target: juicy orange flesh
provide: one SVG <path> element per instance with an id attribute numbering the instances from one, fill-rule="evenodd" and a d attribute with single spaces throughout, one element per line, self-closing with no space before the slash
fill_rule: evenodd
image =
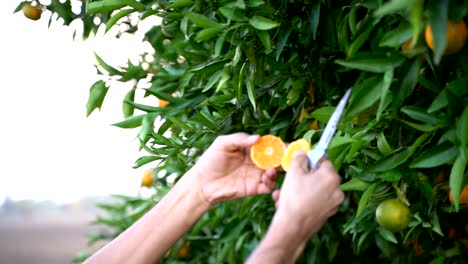
<path id="1" fill-rule="evenodd" d="M 282 164 L 281 162 L 282 168 L 286 171 L 288 171 L 291 165 L 291 161 L 293 156 L 295 152 L 300 151 L 307 153 L 311 148 L 311 146 L 307 140 L 303 139 L 299 139 L 291 143 L 286 150 L 284 157 L 283 155 Z"/>
<path id="2" fill-rule="evenodd" d="M 259 141 L 252 147 L 250 152 L 251 154 L 251 158 L 254 164 L 258 167 L 262 169 L 266 169 L 274 167 L 278 167 L 281 163 L 283 155 L 286 148 L 284 142 L 278 137 L 271 135 L 266 135 L 261 137 Z"/>

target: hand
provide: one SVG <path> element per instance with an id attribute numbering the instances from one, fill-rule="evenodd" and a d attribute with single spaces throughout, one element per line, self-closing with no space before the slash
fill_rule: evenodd
<path id="1" fill-rule="evenodd" d="M 249 148 L 257 142 L 261 137 L 257 135 L 249 135 L 245 133 L 236 133 L 231 135 L 219 136 L 200 158 L 191 170 L 195 176 L 194 182 L 198 185 L 201 193 L 211 206 L 218 202 L 260 194 L 272 193 L 276 185 L 276 171 L 273 167 L 265 171 L 255 166 L 251 160 L 249 152 Z"/>
<path id="2" fill-rule="evenodd" d="M 324 160 L 316 171 L 309 170 L 307 156 L 303 153 L 296 153 L 292 161 L 291 167 L 286 176 L 282 186 L 281 191 L 274 191 L 273 196 L 277 209 L 276 218 L 280 218 L 279 222 L 284 222 L 290 225 L 297 225 L 304 235 L 308 238 L 319 230 L 329 217 L 335 214 L 339 205 L 341 204 L 344 198 L 344 194 L 339 188 L 340 178 L 329 160 Z"/>

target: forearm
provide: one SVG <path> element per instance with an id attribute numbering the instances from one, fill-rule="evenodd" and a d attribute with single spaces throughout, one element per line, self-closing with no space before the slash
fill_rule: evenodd
<path id="1" fill-rule="evenodd" d="M 168 250 L 172 247 L 174 243 L 184 235 L 193 225 L 209 208 L 208 204 L 194 189 L 196 183 L 191 175 L 185 175 L 158 204 L 128 229 L 91 257 L 86 263 L 129 263 L 154 263 L 162 259 Z"/>
<path id="2" fill-rule="evenodd" d="M 247 262 L 248 264 L 263 263 L 275 264 L 294 263 L 302 252 L 309 237 L 309 235 L 305 234 L 298 225 L 291 224 L 279 218 L 274 218 L 267 233 L 259 245 L 250 256 Z"/>

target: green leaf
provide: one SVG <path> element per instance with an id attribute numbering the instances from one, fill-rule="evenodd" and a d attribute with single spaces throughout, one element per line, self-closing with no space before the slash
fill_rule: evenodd
<path id="1" fill-rule="evenodd" d="M 360 83 L 357 87 L 353 88 L 352 97 L 351 96 L 347 114 L 349 116 L 353 116 L 374 104 L 381 96 L 381 90 L 382 86 L 381 84 L 382 80 L 382 76 L 374 76 Z"/>
<path id="2" fill-rule="evenodd" d="M 443 237 L 444 236 L 442 231 L 440 225 L 438 218 L 437 212 L 435 211 L 433 211 L 431 216 L 431 220 L 430 222 L 432 226 L 432 230 L 438 234 Z"/>
<path id="3" fill-rule="evenodd" d="M 254 16 L 249 20 L 249 24 L 253 26 L 255 28 L 259 30 L 268 30 L 279 26 L 281 24 L 277 22 L 267 18 L 260 16 Z"/>
<path id="4" fill-rule="evenodd" d="M 379 226 L 378 230 L 381 237 L 388 241 L 393 243 L 398 244 L 398 242 L 396 238 L 392 232 L 384 228 L 380 227 Z"/>
<path id="5" fill-rule="evenodd" d="M 356 217 L 358 217 L 364 210 L 367 207 L 368 201 L 370 197 L 374 192 L 376 190 L 377 184 L 378 183 L 374 183 L 364 192 L 359 201 L 358 206 L 356 213 Z"/>
<path id="6" fill-rule="evenodd" d="M 332 107 L 326 106 L 327 107 L 322 107 L 314 111 L 310 114 L 311 118 L 315 118 L 316 119 L 320 122 L 327 123 L 336 107 Z"/>
<path id="7" fill-rule="evenodd" d="M 202 93 L 203 93 L 207 91 L 213 87 L 220 79 L 223 73 L 223 70 L 220 70 L 218 71 L 212 75 L 211 76 L 202 91 Z"/>
<path id="8" fill-rule="evenodd" d="M 427 111 L 421 108 L 414 106 L 406 106 L 401 108 L 401 111 L 407 115 L 415 120 L 425 123 L 430 124 L 440 124 L 444 121 L 438 117 L 427 113 Z"/>
<path id="9" fill-rule="evenodd" d="M 457 136 L 461 144 L 462 154 L 464 156 L 465 160 L 468 160 L 468 105 L 464 110 L 458 121 L 458 123 L 456 127 Z"/>
<path id="10" fill-rule="evenodd" d="M 393 152 L 393 150 L 387 141 L 385 137 L 385 135 L 382 131 L 377 138 L 377 147 L 380 153 L 381 153 L 384 155 L 388 155 Z"/>
<path id="11" fill-rule="evenodd" d="M 191 0 L 176 0 L 168 6 L 168 9 L 173 9 L 185 7 L 189 6 L 193 6 L 194 2 Z"/>
<path id="12" fill-rule="evenodd" d="M 409 148 L 407 148 L 403 150 L 393 154 L 385 156 L 385 157 L 379 160 L 375 163 L 367 167 L 366 171 L 369 172 L 381 172 L 387 170 L 389 170 L 395 168 L 408 160 L 412 153 Z"/>
<path id="13" fill-rule="evenodd" d="M 392 0 L 387 2 L 378 9 L 375 11 L 374 15 L 377 16 L 383 16 L 391 14 L 400 12 L 402 10 L 407 9 L 413 4 L 414 0 Z"/>
<path id="14" fill-rule="evenodd" d="M 144 156 L 142 157 L 141 157 L 136 160 L 134 165 L 133 168 L 138 168 L 149 163 L 157 160 L 160 159 L 159 157 L 155 156 Z"/>
<path id="15" fill-rule="evenodd" d="M 138 11 L 134 9 L 125 9 L 118 12 L 118 13 L 110 17 L 106 24 L 105 32 L 108 32 L 116 23 L 116 22 L 122 18 L 127 16 L 132 13 Z"/>
<path id="16" fill-rule="evenodd" d="M 91 86 L 88 99 L 86 106 L 87 110 L 87 116 L 89 116 L 95 109 L 99 109 L 100 110 L 105 97 L 109 88 L 106 85 L 104 81 L 101 80 L 96 82 Z"/>
<path id="17" fill-rule="evenodd" d="M 86 12 L 89 14 L 98 13 L 106 13 L 119 9 L 123 7 L 128 6 L 132 7 L 137 10 L 140 11 L 144 10 L 147 6 L 135 0 L 103 0 L 101 1 L 95 1 L 87 4 L 86 8 Z"/>
<path id="18" fill-rule="evenodd" d="M 412 92 L 417 83 L 419 74 L 420 64 L 419 60 L 412 60 L 410 65 L 406 68 L 406 67 L 399 73 L 403 72 L 406 73 L 403 78 L 400 85 L 399 89 L 393 90 L 393 109 L 396 110 L 400 108 L 403 104 L 405 100 Z"/>
<path id="19" fill-rule="evenodd" d="M 444 52 L 447 44 L 447 33 L 448 11 L 448 0 L 434 0 L 428 2 L 429 12 L 429 21 L 432 33 L 433 38 L 434 52 L 434 63 L 438 65 Z"/>
<path id="20" fill-rule="evenodd" d="M 448 163 L 456 158 L 459 154 L 458 148 L 447 142 L 440 145 L 434 147 L 425 151 L 420 155 L 411 163 L 410 168 L 430 168 L 439 166 Z"/>
<path id="21" fill-rule="evenodd" d="M 198 26 L 206 29 L 207 28 L 215 28 L 224 27 L 223 25 L 210 18 L 200 14 L 192 12 L 187 12 L 186 15 L 192 22 Z"/>
<path id="22" fill-rule="evenodd" d="M 366 182 L 356 177 L 354 177 L 349 181 L 340 185 L 340 189 L 343 191 L 363 191 L 368 188 L 371 184 L 368 182 Z"/>
<path id="23" fill-rule="evenodd" d="M 408 126 L 416 130 L 423 132 L 432 132 L 440 128 L 441 127 L 437 125 L 423 124 L 419 124 L 412 122 L 404 120 L 399 120 L 399 121 Z"/>
<path id="24" fill-rule="evenodd" d="M 224 28 L 226 28 L 222 25 L 218 25 L 212 27 L 203 29 L 198 32 L 195 38 L 196 41 L 199 42 L 203 42 L 212 38 L 218 35 L 219 35 L 220 32 L 224 31 Z"/>
<path id="25" fill-rule="evenodd" d="M 402 46 L 402 44 L 406 42 L 412 35 L 412 30 L 411 25 L 404 23 L 397 28 L 393 30 L 388 32 L 384 35 L 379 43 L 380 48 L 381 47 L 389 47 L 398 48 Z"/>
<path id="26" fill-rule="evenodd" d="M 424 0 L 415 0 L 411 7 L 410 8 L 410 18 L 409 20 L 412 27 L 412 39 L 413 43 L 418 43 L 421 30 L 422 30 L 424 25 L 423 18 L 424 4 Z"/>
<path id="27" fill-rule="evenodd" d="M 448 104 L 448 100 L 446 94 L 446 89 L 442 90 L 438 96 L 437 96 L 429 107 L 427 111 L 429 113 L 431 113 L 441 109 L 447 106 Z"/>
<path id="28" fill-rule="evenodd" d="M 218 60 L 214 61 L 209 61 L 206 63 L 204 63 L 197 65 L 193 68 L 188 71 L 199 74 L 210 74 L 214 72 L 223 68 L 224 68 L 225 64 L 228 63 L 228 60 Z"/>
<path id="29" fill-rule="evenodd" d="M 393 70 L 384 73 L 384 76 L 381 85 L 381 93 L 379 106 L 377 111 L 376 118 L 379 122 L 381 116 L 383 112 L 388 106 L 390 104 L 392 97 L 391 99 L 392 94 L 389 92 L 393 79 Z"/>
<path id="30" fill-rule="evenodd" d="M 368 40 L 371 33 L 380 20 L 380 18 L 371 18 L 366 21 L 364 25 L 362 25 L 356 34 L 348 48 L 347 52 L 347 56 L 348 58 L 353 57 L 356 53 L 362 46 Z"/>
<path id="31" fill-rule="evenodd" d="M 276 61 L 278 61 L 285 45 L 286 44 L 290 34 L 292 31 L 292 27 L 289 25 L 285 23 L 283 27 L 282 26 L 279 32 L 279 38 L 276 45 Z"/>
<path id="32" fill-rule="evenodd" d="M 231 20 L 236 21 L 246 21 L 248 20 L 243 11 L 230 7 L 222 7 L 217 10 L 222 14 L 222 15 Z"/>
<path id="33" fill-rule="evenodd" d="M 387 170 L 379 173 L 378 172 L 377 177 L 385 181 L 390 182 L 395 182 L 399 181 L 402 177 L 403 175 L 401 171 L 396 169 L 390 169 L 392 170 Z"/>
<path id="34" fill-rule="evenodd" d="M 122 110 L 123 114 L 125 118 L 132 116 L 134 112 L 134 106 L 133 106 L 126 102 L 128 101 L 132 102 L 134 101 L 136 88 L 134 87 L 126 94 L 123 101 Z"/>
<path id="35" fill-rule="evenodd" d="M 142 114 L 142 115 L 128 117 L 123 121 L 117 123 L 111 124 L 120 128 L 135 128 L 141 126 L 143 118 L 147 115 L 146 114 Z"/>
<path id="36" fill-rule="evenodd" d="M 450 189 L 451 192 L 453 196 L 453 202 L 455 206 L 455 210 L 458 212 L 459 208 L 459 201 L 460 195 L 463 185 L 463 178 L 465 169 L 467 165 L 467 162 L 464 158 L 464 157 L 460 155 L 455 161 L 452 167 L 452 168 L 449 181 Z"/>
<path id="37" fill-rule="evenodd" d="M 125 1 L 115 0 L 105 0 L 103 1 L 98 1 L 89 3 L 88 2 L 86 7 L 88 15 L 89 14 L 98 13 L 110 12 L 123 7 L 127 5 L 123 2 Z"/>
<path id="38" fill-rule="evenodd" d="M 312 31 L 312 35 L 314 40 L 316 39 L 316 35 L 319 22 L 320 18 L 320 7 L 321 1 L 315 1 L 312 5 L 310 11 L 311 13 L 309 19 L 310 23 L 310 27 Z"/>
<path id="39" fill-rule="evenodd" d="M 251 8 L 254 8 L 264 4 L 265 2 L 262 0 L 251 0 L 247 1 L 247 6 Z"/>
<path id="40" fill-rule="evenodd" d="M 252 64 L 251 63 L 248 67 L 246 74 L 246 85 L 248 97 L 254 109 L 255 112 L 257 107 L 256 101 L 256 97 L 255 80 L 255 66 Z"/>
<path id="41" fill-rule="evenodd" d="M 303 93 L 305 85 L 306 85 L 307 81 L 305 78 L 301 78 L 294 81 L 292 87 L 293 85 L 292 89 L 290 89 L 287 95 L 287 104 L 289 105 L 294 105 Z"/>
<path id="42" fill-rule="evenodd" d="M 111 76 L 116 75 L 121 75 L 124 74 L 120 71 L 116 69 L 104 62 L 104 60 L 96 53 L 95 52 L 95 57 L 101 67 L 105 69 Z"/>
<path id="43" fill-rule="evenodd" d="M 258 36 L 264 46 L 267 53 L 271 50 L 271 41 L 270 36 L 268 32 L 269 31 L 260 30 L 256 30 Z"/>
<path id="44" fill-rule="evenodd" d="M 138 137 L 142 143 L 146 143 L 149 139 L 149 135 L 153 132 L 154 123 L 156 115 L 152 114 L 148 114 L 143 118 L 140 131 Z"/>
<path id="45" fill-rule="evenodd" d="M 396 55 L 392 56 L 372 55 L 367 55 L 361 56 L 357 55 L 351 59 L 345 60 L 335 60 L 335 64 L 336 63 L 343 66 L 348 68 L 361 70 L 370 72 L 381 73 L 393 70 L 396 66 L 397 67 L 405 60 L 404 57 Z"/>

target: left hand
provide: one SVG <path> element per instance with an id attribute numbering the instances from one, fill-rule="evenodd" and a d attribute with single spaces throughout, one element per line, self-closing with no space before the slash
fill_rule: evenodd
<path id="1" fill-rule="evenodd" d="M 271 193 L 275 189 L 277 177 L 275 168 L 271 168 L 265 171 L 257 167 L 251 160 L 249 152 L 249 148 L 259 140 L 261 136 L 242 133 L 235 133 L 229 135 L 219 136 L 200 158 L 191 170 L 192 174 L 196 177 L 194 181 L 197 185 L 200 192 L 210 205 L 223 201 L 261 194 Z"/>

